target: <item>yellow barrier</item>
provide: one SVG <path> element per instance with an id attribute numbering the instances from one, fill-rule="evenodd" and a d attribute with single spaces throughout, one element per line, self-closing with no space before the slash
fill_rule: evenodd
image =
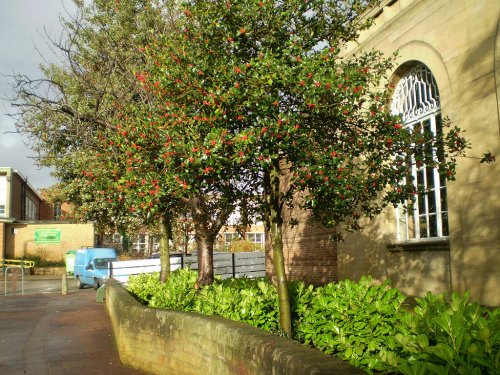
<path id="1" fill-rule="evenodd" d="M 11 268 L 32 268 L 36 265 L 34 261 L 24 260 L 19 260 L 3 259 L 2 258 L 1 263 L 2 268 L 10 267 Z"/>
<path id="2" fill-rule="evenodd" d="M 1 262 L 2 270 L 4 274 L 4 295 L 7 296 L 7 275 L 10 269 L 12 273 L 12 268 L 22 269 L 21 275 L 22 295 L 24 295 L 24 269 L 29 268 L 33 268 L 35 264 L 35 261 L 21 260 L 2 259 Z M 15 288 L 17 276 L 12 281 L 13 294 L 15 292 Z"/>

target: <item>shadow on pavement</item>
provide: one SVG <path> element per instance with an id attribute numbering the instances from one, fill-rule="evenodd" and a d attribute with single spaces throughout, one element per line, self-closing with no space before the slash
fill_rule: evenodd
<path id="1" fill-rule="evenodd" d="M 68 280 L 68 295 L 60 295 L 61 280 L 53 280 L 46 285 L 41 280 L 31 281 L 31 286 L 25 285 L 25 292 L 32 290 L 25 295 L 4 295 L 4 287 L 2 279 L 0 301 L 0 374 L 16 375 L 21 374 L 39 375 L 44 374 L 56 375 L 77 374 L 108 374 L 113 375 L 144 374 L 121 365 L 115 348 L 110 321 L 103 304 L 95 301 L 96 293 L 93 289 L 77 290 L 72 280 Z M 46 286 L 58 282 L 58 292 L 47 292 Z"/>

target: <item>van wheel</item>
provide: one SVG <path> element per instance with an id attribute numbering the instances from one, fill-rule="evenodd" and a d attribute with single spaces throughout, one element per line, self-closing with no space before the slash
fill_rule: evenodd
<path id="1" fill-rule="evenodd" d="M 76 280 L 76 284 L 78 289 L 82 289 L 84 288 L 84 284 L 81 282 L 80 277 L 77 277 Z"/>
<path id="2" fill-rule="evenodd" d="M 94 281 L 93 286 L 94 290 L 97 290 L 99 287 L 99 282 L 97 278 L 94 278 Z"/>

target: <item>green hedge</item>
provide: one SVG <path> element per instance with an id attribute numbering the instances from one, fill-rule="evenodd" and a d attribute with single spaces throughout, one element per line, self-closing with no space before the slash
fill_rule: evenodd
<path id="1" fill-rule="evenodd" d="M 300 282 L 292 282 L 289 286 L 293 323 L 294 338 L 307 345 L 313 346 L 328 354 L 335 355 L 368 372 L 415 374 L 498 374 L 500 370 L 499 362 L 500 344 L 499 321 L 500 309 L 490 310 L 468 301 L 469 296 L 453 294 L 449 303 L 440 295 L 427 294 L 425 298 L 416 298 L 416 308 L 409 310 L 404 306 L 405 296 L 387 282 L 380 284 L 374 283 L 371 277 L 363 277 L 358 283 L 347 280 L 315 288 Z M 267 279 L 237 279 L 215 280 L 214 285 L 195 291 L 196 272 L 184 269 L 173 272 L 165 284 L 160 284 L 158 274 L 144 274 L 130 279 L 128 289 L 137 299 L 151 307 L 182 310 L 221 316 L 246 323 L 279 334 L 278 313 L 278 298 L 274 287 Z"/>

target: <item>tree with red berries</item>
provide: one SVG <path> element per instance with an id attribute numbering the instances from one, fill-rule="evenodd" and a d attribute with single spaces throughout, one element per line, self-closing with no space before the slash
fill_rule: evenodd
<path id="1" fill-rule="evenodd" d="M 110 115 L 105 123 L 96 122 L 84 134 L 90 146 L 77 142 L 58 145 L 46 139 L 54 164 L 64 166 L 54 155 L 63 154 L 67 167 L 59 168 L 65 181 L 75 180 L 75 190 L 94 214 L 102 207 L 106 216 L 126 221 L 128 217 L 161 219 L 167 224 L 181 207 L 189 209 L 200 249 L 199 286 L 209 284 L 213 279 L 210 269 L 214 238 L 236 205 L 251 206 L 256 204 L 270 235 L 275 279 L 280 301 L 280 324 L 286 334 L 292 336 L 289 301 L 283 254 L 283 209 L 297 194 L 303 197 L 302 207 L 321 223 L 337 229 L 336 240 L 341 238 L 340 228 L 357 231 L 361 217 L 374 217 L 387 205 L 410 201 L 417 192 L 411 181 L 411 164 L 437 167 L 448 179 L 454 176 L 456 156 L 463 154 L 468 145 L 458 129 L 450 127 L 444 135 L 406 128 L 386 110 L 389 94 L 386 75 L 394 61 L 373 50 L 346 59 L 341 52 L 346 43 L 356 40 L 361 30 L 369 26 L 371 21 L 361 16 L 366 9 L 377 4 L 377 0 L 198 1 L 193 0 L 182 3 L 163 1 L 175 15 L 174 32 L 148 34 L 134 59 L 134 73 L 125 76 L 134 79 L 133 94 L 128 101 L 109 101 Z M 38 136 L 44 137 L 44 127 L 36 127 Z M 79 128 L 74 126 L 76 141 Z M 90 74 L 92 66 L 83 69 Z"/>
<path id="2" fill-rule="evenodd" d="M 458 129 L 452 129 L 445 136 L 422 133 L 419 129 L 410 130 L 402 126 L 399 119 L 387 113 L 388 89 L 385 83 L 394 60 L 371 51 L 346 59 L 340 55 L 345 44 L 356 39 L 360 31 L 371 23 L 360 15 L 377 1 L 348 0 L 342 1 L 313 0 L 309 1 L 188 1 L 183 3 L 182 31 L 174 37 L 161 38 L 145 48 L 149 66 L 137 75 L 155 96 L 164 117 L 152 128 L 167 129 L 172 138 L 161 152 L 168 150 L 167 160 L 175 155 L 179 167 L 175 177 L 190 190 L 192 181 L 222 183 L 236 177 L 236 181 L 248 182 L 259 201 L 261 214 L 270 234 L 274 269 L 280 304 L 280 322 L 285 333 L 291 336 L 291 321 L 282 242 L 283 209 L 297 193 L 303 195 L 303 208 L 310 210 L 312 217 L 328 227 L 358 230 L 360 217 L 373 217 L 388 205 L 410 200 L 416 192 L 411 181 L 411 164 L 416 162 L 438 167 L 445 175 L 454 176 L 454 156 L 462 154 L 467 146 Z M 434 147 L 440 151 L 437 156 L 424 151 Z M 193 184 L 194 192 L 202 185 Z"/>
<path id="3" fill-rule="evenodd" d="M 133 231 L 139 227 L 156 227 L 160 221 L 158 217 L 133 215 L 122 201 L 115 201 L 119 196 L 112 185 L 105 186 L 106 180 L 113 176 L 108 171 L 119 168 L 115 149 L 102 146 L 108 132 L 115 134 L 117 118 L 126 104 L 145 102 L 142 87 L 132 73 L 145 63 L 139 48 L 148 43 L 158 34 L 166 34 L 175 30 L 176 13 L 165 0 L 95 0 L 91 1 L 73 0 L 76 11 L 61 18 L 62 34 L 57 39 L 47 35 L 47 41 L 59 62 L 41 64 L 41 77 L 29 77 L 19 73 L 12 77 L 13 96 L 11 101 L 18 130 L 32 139 L 32 147 L 38 154 L 37 162 L 41 165 L 53 167 L 54 175 L 61 181 L 60 190 L 64 195 L 60 198 L 73 204 L 76 220 L 94 221 L 98 229 Z M 168 261 L 168 250 L 162 248 L 162 260 Z M 166 229 L 160 225 L 158 232 L 165 233 Z M 163 270 L 169 271 L 168 265 L 164 265 Z M 169 244 L 163 236 L 163 245 Z M 115 163 L 111 168 L 108 161 Z"/>
<path id="4" fill-rule="evenodd" d="M 169 229 L 174 218 L 182 213 L 187 213 L 194 230 L 198 253 L 198 278 L 197 283 L 199 287 L 210 284 L 214 281 L 213 266 L 213 246 L 220 231 L 237 207 L 250 205 L 249 176 L 241 172 L 242 165 L 236 163 L 229 165 L 222 157 L 214 158 L 211 153 L 219 153 L 230 155 L 234 152 L 232 144 L 222 144 L 210 125 L 202 126 L 204 119 L 192 121 L 182 114 L 166 109 L 166 100 L 178 100 L 172 98 L 166 99 L 160 84 L 150 82 L 141 73 L 137 73 L 137 78 L 142 84 L 146 95 L 151 95 L 147 104 L 133 104 L 123 109 L 123 115 L 115 122 L 116 131 L 107 133 L 101 137 L 107 165 L 101 171 L 111 170 L 111 174 L 105 175 L 99 180 L 91 179 L 91 185 L 109 184 L 109 194 L 104 194 L 112 205 L 118 202 L 129 209 L 129 215 L 137 215 L 143 218 L 167 216 Z M 109 196 L 113 191 L 117 192 L 113 198 Z"/>

